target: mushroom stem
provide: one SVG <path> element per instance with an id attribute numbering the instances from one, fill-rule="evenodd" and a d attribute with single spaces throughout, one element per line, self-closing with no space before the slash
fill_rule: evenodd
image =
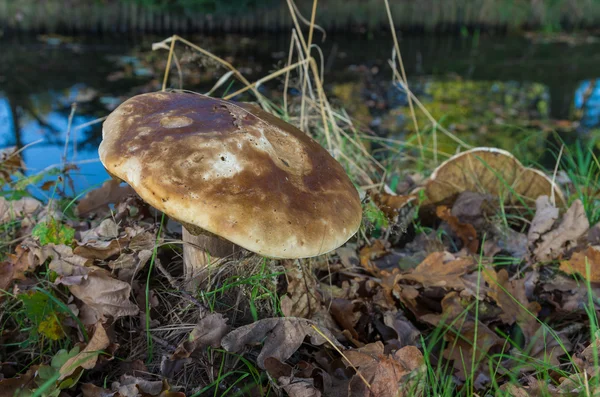
<path id="1" fill-rule="evenodd" d="M 186 287 L 189 291 L 194 290 L 205 282 L 208 277 L 211 266 L 220 263 L 223 258 L 229 258 L 236 259 L 241 251 L 240 247 L 226 240 L 210 234 L 205 234 L 195 235 L 189 232 L 185 226 L 182 229 L 184 268 L 184 272 Z"/>

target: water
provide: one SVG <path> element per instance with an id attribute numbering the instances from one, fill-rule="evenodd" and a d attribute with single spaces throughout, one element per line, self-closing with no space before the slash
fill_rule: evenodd
<path id="1" fill-rule="evenodd" d="M 163 39 L 158 37 L 127 38 L 103 37 L 99 38 L 35 37 L 6 38 L 0 41 L 0 146 L 28 146 L 23 153 L 27 174 L 33 175 L 61 162 L 65 151 L 66 132 L 72 103 L 76 103 L 66 155 L 79 166 L 74 173 L 74 190 L 78 192 L 100 183 L 108 177 L 98 160 L 97 147 L 101 139 L 101 122 L 85 126 L 106 115 L 123 100 L 138 93 L 159 89 L 167 51 L 151 52 L 151 43 Z M 400 41 L 404 61 L 411 86 L 424 102 L 429 102 L 435 116 L 445 118 L 459 136 L 464 129 L 465 136 L 479 144 L 488 144 L 492 128 L 476 129 L 467 123 L 493 124 L 498 120 L 580 120 L 572 129 L 576 135 L 600 126 L 600 84 L 595 84 L 600 74 L 600 44 L 594 41 L 576 45 L 564 43 L 535 43 L 522 37 L 471 37 L 407 37 Z M 389 37 L 359 37 L 339 36 L 329 37 L 322 45 L 318 34 L 316 38 L 322 49 L 326 89 L 337 96 L 337 102 L 352 111 L 356 110 L 377 133 L 402 137 L 410 127 L 406 122 L 406 98 L 390 84 L 391 73 L 386 61 L 391 55 L 392 44 Z M 238 67 L 252 81 L 284 65 L 290 38 L 280 35 L 256 37 L 189 37 L 195 42 L 225 58 Z M 225 71 L 180 46 L 180 57 L 184 67 L 184 88 L 206 92 Z M 281 89 L 276 81 L 263 89 Z M 225 84 L 220 91 L 236 89 Z M 175 86 L 179 83 L 175 77 L 170 83 Z M 464 107 L 451 110 L 457 103 Z"/>

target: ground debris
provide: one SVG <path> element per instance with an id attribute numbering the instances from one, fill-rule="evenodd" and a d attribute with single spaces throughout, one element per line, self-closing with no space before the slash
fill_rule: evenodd
<path id="1" fill-rule="evenodd" d="M 269 357 L 273 357 L 283 362 L 287 360 L 301 345 L 308 335 L 313 345 L 321 345 L 328 342 L 340 345 L 332 334 L 327 329 L 318 329 L 316 323 L 307 319 L 297 318 L 266 318 L 245 326 L 239 327 L 223 337 L 221 344 L 227 350 L 233 352 L 239 352 L 243 349 L 245 345 L 257 343 L 264 340 L 264 345 L 260 353 L 257 358 L 257 364 L 264 369 L 264 360 Z"/>
<path id="2" fill-rule="evenodd" d="M 576 246 L 579 239 L 586 234 L 589 228 L 589 223 L 581 200 L 575 200 L 563 216 L 560 222 L 555 228 L 551 228 L 555 221 L 556 211 L 551 208 L 546 196 L 541 196 L 536 203 L 538 209 L 534 218 L 533 223 L 534 230 L 528 236 L 531 249 L 532 262 L 545 262 L 559 258 Z"/>

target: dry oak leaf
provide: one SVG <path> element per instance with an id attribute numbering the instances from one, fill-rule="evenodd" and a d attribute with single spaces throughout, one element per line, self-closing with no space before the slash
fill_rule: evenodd
<path id="1" fill-rule="evenodd" d="M 87 345 L 83 350 L 73 357 L 72 357 L 65 362 L 60 369 L 60 376 L 59 381 L 68 377 L 76 371 L 80 367 L 84 369 L 90 369 L 94 368 L 102 351 L 110 345 L 110 341 L 106 332 L 101 323 L 97 323 L 94 334 Z"/>
<path id="2" fill-rule="evenodd" d="M 123 316 L 130 316 L 135 315 L 139 312 L 139 308 L 129 300 L 131 291 L 131 287 L 128 283 L 115 279 L 105 270 L 98 268 L 93 268 L 84 276 L 58 279 L 57 283 L 67 284 L 71 293 L 96 312 L 99 316 L 103 320 L 109 317 L 116 319 Z"/>
<path id="3" fill-rule="evenodd" d="M 506 269 L 502 269 L 496 273 L 493 269 L 484 272 L 484 277 L 490 286 L 488 296 L 492 298 L 503 311 L 499 318 L 505 323 L 511 325 L 516 322 L 523 332 L 528 342 L 539 329 L 540 325 L 537 319 L 537 315 L 541 309 L 540 303 L 534 302 L 530 302 L 526 296 L 525 279 L 515 280 L 509 280 L 509 276 Z"/>
<path id="4" fill-rule="evenodd" d="M 227 319 L 221 313 L 209 313 L 206 317 L 202 318 L 190 333 L 187 338 L 187 340 L 181 343 L 171 357 L 171 359 L 179 359 L 188 358 L 193 352 L 206 346 L 217 347 L 221 346 L 221 340 L 228 330 Z"/>
<path id="5" fill-rule="evenodd" d="M 600 283 L 600 246 L 589 246 L 587 249 L 581 252 L 575 252 L 569 260 L 564 260 L 560 262 L 560 270 L 566 273 L 571 274 L 579 273 L 581 275 L 589 281 L 595 283 Z M 587 271 L 589 265 L 589 275 Z"/>
<path id="6" fill-rule="evenodd" d="M 422 353 L 415 346 L 407 346 L 398 350 L 392 355 L 384 355 L 384 345 L 380 342 L 375 342 L 358 349 L 346 351 L 344 362 L 357 368 L 362 378 L 358 374 L 353 376 L 348 387 L 348 396 L 360 396 L 383 397 L 404 396 L 407 391 L 403 386 L 412 384 L 406 381 L 406 377 L 423 366 L 424 360 Z M 365 380 L 369 385 L 365 384 Z"/>
<path id="7" fill-rule="evenodd" d="M 577 240 L 585 234 L 589 228 L 589 223 L 582 203 L 578 198 L 565 213 L 559 225 L 554 229 L 541 236 L 541 241 L 538 242 L 532 250 L 533 260 L 542 262 L 557 259 L 570 248 L 575 245 Z"/>
<path id="8" fill-rule="evenodd" d="M 257 358 L 257 363 L 259 367 L 264 369 L 264 362 L 266 358 L 273 357 L 283 362 L 292 356 L 292 355 L 302 344 L 305 338 L 309 335 L 312 345 L 320 345 L 330 341 L 337 345 L 341 346 L 329 330 L 323 328 L 319 328 L 316 322 L 307 319 L 293 318 L 266 318 L 245 326 L 239 327 L 223 337 L 221 341 L 222 347 L 231 352 L 240 352 L 247 344 L 255 344 L 264 341 L 264 345 L 260 353 Z M 325 335 L 327 339 L 322 336 L 321 333 Z"/>
<path id="9" fill-rule="evenodd" d="M 476 253 L 479 246 L 479 241 L 477 237 L 477 233 L 473 225 L 466 223 L 461 223 L 457 217 L 452 215 L 450 208 L 443 205 L 437 207 L 436 214 L 439 218 L 448 223 L 451 229 L 462 241 L 464 246 L 472 253 Z"/>
<path id="10" fill-rule="evenodd" d="M 408 280 L 416 282 L 426 288 L 431 287 L 442 287 L 448 289 L 464 289 L 465 285 L 461 276 L 473 270 L 476 266 L 475 258 L 467 257 L 457 258 L 453 255 L 447 252 L 434 252 L 426 257 L 425 260 L 409 273 L 400 275 L 399 280 Z"/>

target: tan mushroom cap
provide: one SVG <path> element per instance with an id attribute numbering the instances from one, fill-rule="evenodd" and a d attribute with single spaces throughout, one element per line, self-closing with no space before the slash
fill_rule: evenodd
<path id="1" fill-rule="evenodd" d="M 553 189 L 557 205 L 565 205 L 564 197 L 559 187 L 548 177 L 540 171 L 532 168 L 525 167 L 509 152 L 495 148 L 480 147 L 472 149 L 456 155 L 442 163 L 433 173 L 425 188 L 427 198 L 429 203 L 437 204 L 449 201 L 460 193 L 466 191 L 479 192 L 503 197 L 504 202 L 517 205 L 521 204 L 521 200 L 529 205 L 535 205 L 535 201 L 539 196 L 546 195 L 551 196 Z"/>
<path id="2" fill-rule="evenodd" d="M 216 99 L 196 94 L 165 92 L 137 95 L 122 104 L 103 123 L 103 139 L 99 148 L 100 159 L 109 172 L 129 183 L 147 203 L 186 225 L 192 225 L 222 237 L 242 247 L 265 256 L 280 258 L 295 258 L 316 256 L 330 251 L 345 243 L 360 227 L 362 212 L 358 193 L 341 166 L 326 150 L 300 130 L 255 106 Z"/>

